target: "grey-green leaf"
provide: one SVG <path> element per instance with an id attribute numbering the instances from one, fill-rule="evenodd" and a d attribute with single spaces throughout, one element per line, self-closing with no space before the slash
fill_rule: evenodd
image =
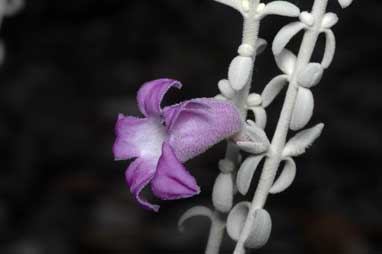
<path id="1" fill-rule="evenodd" d="M 295 131 L 300 129 L 306 126 L 306 125 L 310 120 L 313 114 L 314 104 L 314 99 L 311 90 L 303 87 L 299 87 L 298 90 L 296 101 L 294 107 L 290 124 L 290 128 Z"/>
<path id="2" fill-rule="evenodd" d="M 274 55 L 279 55 L 291 39 L 293 37 L 305 27 L 305 26 L 302 22 L 298 21 L 289 24 L 283 27 L 277 34 L 273 42 L 272 49 Z"/>
<path id="3" fill-rule="evenodd" d="M 246 195 L 249 189 L 252 179 L 257 168 L 259 164 L 264 157 L 264 155 L 261 155 L 257 156 L 251 156 L 246 159 L 242 164 L 238 172 L 236 180 L 236 184 L 239 192 L 243 195 Z"/>
<path id="4" fill-rule="evenodd" d="M 272 79 L 266 86 L 263 91 L 261 96 L 262 98 L 262 103 L 263 107 L 266 107 L 270 105 L 275 98 L 281 91 L 288 81 L 288 76 L 286 75 L 279 75 Z"/>
<path id="5" fill-rule="evenodd" d="M 335 36 L 332 30 L 328 29 L 325 30 L 326 39 L 325 50 L 322 62 L 322 65 L 325 69 L 329 67 L 334 57 L 335 53 L 336 45 L 336 41 Z"/>
<path id="6" fill-rule="evenodd" d="M 293 159 L 291 158 L 286 158 L 285 164 L 280 175 L 277 179 L 273 184 L 269 192 L 273 194 L 276 194 L 282 192 L 288 188 L 293 182 L 295 178 L 296 174 L 296 165 Z"/>
<path id="7" fill-rule="evenodd" d="M 313 127 L 312 128 L 301 131 L 298 133 L 288 141 L 283 150 L 282 155 L 284 158 L 289 157 L 299 156 L 305 152 L 321 134 L 324 127 L 324 123 L 320 123 Z"/>

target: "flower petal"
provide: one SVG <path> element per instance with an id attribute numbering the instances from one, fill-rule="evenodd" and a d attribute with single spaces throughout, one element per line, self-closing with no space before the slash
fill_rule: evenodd
<path id="1" fill-rule="evenodd" d="M 139 108 L 143 115 L 148 116 L 159 116 L 161 113 L 161 109 L 160 105 L 162 100 L 168 89 L 174 86 L 179 89 L 182 87 L 181 83 L 175 80 L 169 79 L 158 79 L 151 81 L 147 82 L 139 89 L 137 99 Z"/>
<path id="2" fill-rule="evenodd" d="M 158 163 L 155 175 L 152 180 L 151 185 L 152 190 L 155 196 L 165 200 L 185 198 L 193 196 L 200 193 L 200 189 L 196 182 L 195 178 L 189 174 L 189 173 L 176 157 L 175 153 L 170 145 L 164 142 L 162 149 L 162 154 L 158 162 Z"/>
<path id="3" fill-rule="evenodd" d="M 143 208 L 148 210 L 159 211 L 159 205 L 154 205 L 142 198 L 140 194 L 144 187 L 150 182 L 153 177 L 155 173 L 155 169 L 156 163 L 152 161 L 141 158 L 138 158 L 130 164 L 126 172 L 126 179 L 131 191 L 134 195 L 137 200 Z"/>
<path id="4" fill-rule="evenodd" d="M 115 127 L 116 139 L 113 148 L 113 153 L 116 160 L 124 160 L 139 157 L 150 158 L 157 161 L 161 153 L 162 144 L 167 134 L 165 129 L 159 119 L 153 118 L 146 118 L 142 119 L 120 114 Z"/>
<path id="5" fill-rule="evenodd" d="M 186 161 L 202 153 L 220 141 L 231 136 L 240 131 L 242 125 L 242 121 L 239 113 L 235 107 L 231 103 L 213 99 L 201 98 L 183 102 L 183 103 L 164 108 L 164 117 L 168 133 L 168 142 L 174 150 L 177 158 L 182 162 Z"/>

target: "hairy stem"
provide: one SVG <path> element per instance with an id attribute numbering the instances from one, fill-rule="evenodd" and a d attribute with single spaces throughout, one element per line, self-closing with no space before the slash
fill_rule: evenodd
<path id="1" fill-rule="evenodd" d="M 316 44 L 320 31 L 320 25 L 327 6 L 327 0 L 315 0 L 312 11 L 312 14 L 315 19 L 315 25 L 310 29 L 305 32 L 298 56 L 297 63 L 289 85 L 278 123 L 273 137 L 268 156 L 264 164 L 263 170 L 245 223 L 234 251 L 234 254 L 244 254 L 245 252 L 244 244 L 250 233 L 254 220 L 254 214 L 256 210 L 264 206 L 270 190 L 274 181 L 280 163 L 282 158 L 281 156 L 286 140 L 298 90 L 297 77 L 300 70 L 308 64 L 310 60 Z"/>
<path id="2" fill-rule="evenodd" d="M 249 0 L 250 4 L 248 14 L 244 19 L 243 26 L 243 35 L 242 44 L 246 44 L 251 46 L 254 50 L 253 55 L 253 61 L 255 61 L 256 51 L 256 42 L 257 42 L 260 20 L 255 19 L 256 9 L 259 3 L 259 0 Z M 205 254 L 218 254 L 225 231 L 225 222 L 223 227 L 217 227 L 212 226 L 210 231 L 209 238 Z M 252 76 L 244 87 L 244 88 L 237 92 L 235 96 L 232 100 L 240 112 L 242 119 L 245 120 L 247 116 L 246 102 L 251 88 Z M 228 142 L 226 150 L 225 158 L 233 162 L 237 162 L 240 154 L 240 150 L 237 146 L 230 142 Z"/>
<path id="3" fill-rule="evenodd" d="M 217 254 L 219 251 L 225 232 L 225 223 L 221 217 L 215 211 L 215 215 L 211 225 L 209 236 L 205 253 L 208 254 Z"/>

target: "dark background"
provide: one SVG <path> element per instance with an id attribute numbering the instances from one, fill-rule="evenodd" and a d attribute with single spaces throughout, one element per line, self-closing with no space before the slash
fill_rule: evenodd
<path id="1" fill-rule="evenodd" d="M 30 254 L 123 253 L 130 254 L 163 253 L 203 253 L 209 228 L 208 219 L 196 218 L 186 224 L 186 233 L 178 233 L 176 223 L 182 212 L 196 204 L 210 205 L 210 198 L 213 181 L 218 173 L 216 163 L 224 154 L 224 143 L 189 162 L 187 166 L 196 177 L 204 192 L 199 196 L 188 200 L 161 202 L 161 212 L 156 214 L 141 210 L 133 199 L 124 180 L 124 170 L 129 162 L 114 162 L 111 151 L 114 135 L 113 130 L 117 112 L 139 115 L 135 99 L 136 92 L 143 82 L 161 77 L 171 77 L 182 81 L 184 85 L 182 92 L 171 92 L 165 103 L 194 97 L 213 96 L 217 93 L 216 82 L 226 77 L 227 67 L 240 43 L 241 17 L 235 11 L 209 0 L 69 0 L 29 0 L 21 13 L 4 21 L 0 36 L 6 44 L 6 59 L 0 70 L 0 150 L 2 155 L 0 177 L 0 254 Z M 341 21 L 333 28 L 337 36 L 338 48 L 333 64 L 326 72 L 321 84 L 314 89 L 316 103 L 315 114 L 310 125 L 322 121 L 327 124 L 323 135 L 305 155 L 297 159 L 298 174 L 294 185 L 284 193 L 269 198 L 267 208 L 273 219 L 273 231 L 269 244 L 254 253 L 333 254 L 382 254 L 381 151 L 381 136 L 382 90 L 380 73 L 381 67 L 380 37 L 382 30 L 382 2 L 378 0 L 356 0 L 352 6 L 342 12 L 335 0 L 330 0 L 329 9 L 338 13 Z M 278 72 L 269 48 L 258 58 L 255 76 L 257 93 Z M 262 24 L 261 36 L 270 42 L 278 30 L 293 19 L 269 16 Z M 280 107 L 281 100 L 269 109 L 269 129 L 272 134 Z M 227 236 L 221 253 L 231 253 L 233 243 Z M 310 8 L 312 1 L 293 0 L 303 10 Z M 323 43 L 320 39 L 314 60 L 322 56 Z M 301 40 L 299 36 L 290 46 L 295 49 Z"/>

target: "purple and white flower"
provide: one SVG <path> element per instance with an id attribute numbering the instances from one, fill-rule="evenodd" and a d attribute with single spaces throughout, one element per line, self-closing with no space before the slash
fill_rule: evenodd
<path id="1" fill-rule="evenodd" d="M 233 105 L 228 102 L 207 98 L 192 99 L 181 103 L 161 108 L 161 101 L 169 88 L 174 87 L 180 89 L 182 85 L 178 81 L 169 79 L 158 79 L 144 84 L 138 92 L 137 100 L 139 108 L 145 118 L 138 118 L 130 116 L 119 115 L 115 128 L 116 138 L 113 148 L 115 160 L 125 160 L 135 158 L 126 171 L 126 179 L 131 191 L 135 196 L 137 200 L 145 209 L 158 211 L 159 207 L 146 201 L 140 194 L 143 188 L 150 183 L 154 195 L 159 198 L 165 200 L 184 198 L 190 197 L 199 193 L 200 189 L 194 177 L 190 175 L 182 163 L 202 153 L 218 142 L 235 134 L 241 130 L 242 122 L 239 113 Z"/>

